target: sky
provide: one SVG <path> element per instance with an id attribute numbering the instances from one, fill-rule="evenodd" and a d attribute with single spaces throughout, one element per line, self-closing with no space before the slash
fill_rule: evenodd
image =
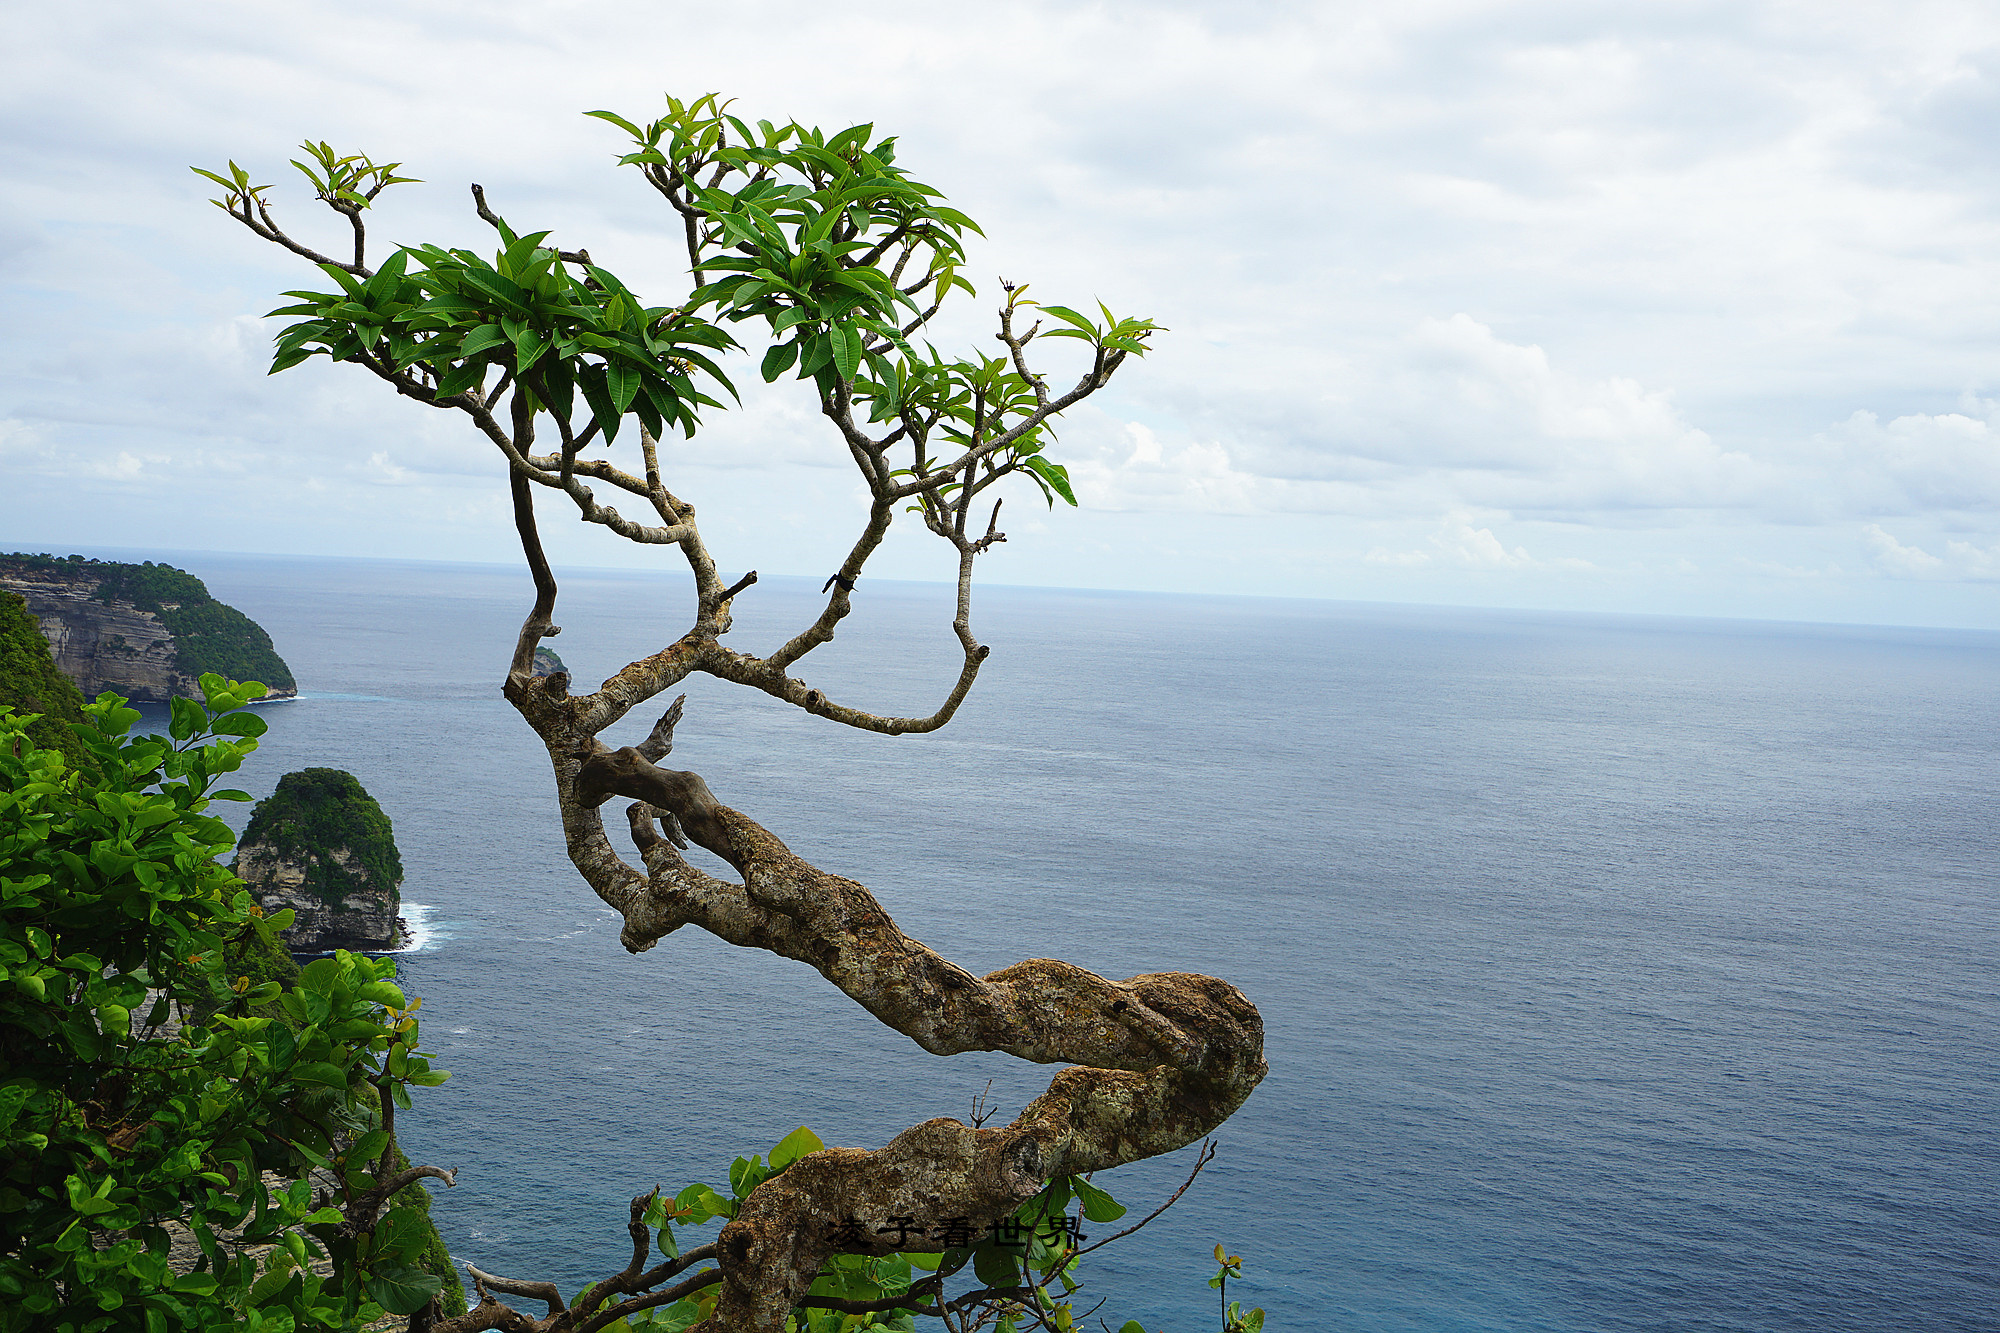
<path id="1" fill-rule="evenodd" d="M 189 166 L 246 165 L 295 234 L 333 247 L 344 232 L 287 164 L 307 137 L 396 162 L 422 181 L 382 196 L 370 228 L 380 242 L 491 246 L 465 188 L 476 180 L 510 221 L 591 253 L 661 305 L 681 296 L 677 228 L 592 108 L 648 120 L 668 94 L 724 93 L 747 119 L 873 125 L 900 138 L 900 161 L 982 224 L 966 273 L 981 290 L 938 321 L 940 346 L 990 350 L 1001 275 L 1052 301 L 1151 316 L 1168 329 L 1151 355 L 1065 419 L 1051 452 L 1075 477 L 1078 510 L 1015 492 L 979 577 L 998 583 L 2000 629 L 2000 9 L 1985 3 L 1432 2 L 928 5 L 889 9 L 797 3 L 209 3 L 199 6 L 84 3 L 12 8 L 0 76 L 0 549 L 145 548 L 517 561 L 499 456 L 458 417 L 395 398 L 359 368 L 324 362 L 266 377 L 278 294 L 325 278 L 226 219 Z M 796 383 L 764 387 L 743 361 L 744 403 L 664 453 L 669 485 L 700 508 L 705 538 L 726 572 L 830 573 L 861 523 L 863 492 L 841 445 Z M 656 565 L 664 553 L 547 520 L 552 557 L 570 565 Z M 869 568 L 876 577 L 949 579 L 950 550 L 906 522 Z"/>

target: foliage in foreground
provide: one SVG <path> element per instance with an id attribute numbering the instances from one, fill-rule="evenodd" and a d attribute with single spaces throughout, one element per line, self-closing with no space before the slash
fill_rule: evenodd
<path id="1" fill-rule="evenodd" d="M 915 1331 L 920 1314 L 954 1333 L 990 1329 L 997 1333 L 1067 1333 L 1094 1320 L 1108 1331 L 1099 1302 L 1084 1294 L 1083 1255 L 1131 1235 L 1173 1205 L 1186 1185 L 1151 1214 L 1118 1232 L 1093 1239 L 1083 1228 L 1120 1221 L 1128 1209 L 1089 1179 L 1059 1176 L 1007 1218 L 981 1229 L 958 1217 L 930 1227 L 909 1216 L 873 1221 L 850 1217 L 842 1224 L 860 1236 L 885 1235 L 911 1248 L 884 1255 L 834 1253 L 785 1322 L 786 1333 L 860 1333 L 864 1330 Z M 725 1189 L 696 1182 L 670 1196 L 657 1189 L 632 1201 L 633 1266 L 618 1277 L 586 1287 L 564 1308 L 551 1299 L 549 1329 L 591 1333 L 684 1333 L 714 1316 L 721 1272 L 713 1266 L 717 1238 L 693 1230 L 737 1217 L 755 1190 L 825 1144 L 803 1125 L 763 1155 L 734 1159 Z M 1226 1300 L 1226 1282 L 1241 1277 L 1242 1259 L 1214 1247 L 1220 1270 L 1208 1284 L 1224 1293 L 1222 1333 L 1261 1333 L 1265 1313 Z M 554 1288 L 496 1278 L 473 1269 L 480 1288 L 554 1298 Z M 1199 1153 L 1188 1185 L 1214 1155 L 1212 1144 Z M 662 1261 L 644 1273 L 639 1267 L 656 1247 Z M 1130 1319 L 1117 1333 L 1147 1333 L 1142 1324 Z M 662 1286 L 690 1269 L 693 1275 Z"/>
<path id="2" fill-rule="evenodd" d="M 343 952 L 296 970 L 275 938 L 288 914 L 261 920 L 242 888 L 214 860 L 234 839 L 205 809 L 209 799 L 246 799 L 215 785 L 253 750 L 264 722 L 240 707 L 262 689 L 208 678 L 203 705 L 180 701 L 168 737 L 131 737 L 138 714 L 112 695 L 86 706 L 79 739 L 94 761 L 87 773 L 25 740 L 28 719 L 0 713 L 0 979 L 0 1330 L 354 1329 L 391 1315 L 454 1316 L 466 1308 L 428 1217 L 428 1200 L 393 1139 L 393 1110 L 408 1103 L 407 1087 L 443 1081 L 417 1047 L 417 1007 L 390 980 L 393 964 Z M 1083 1225 L 1117 1221 L 1126 1209 L 1087 1179 L 1059 1178 L 1001 1225 L 934 1236 L 906 1226 L 912 1250 L 883 1257 L 835 1254 L 787 1326 L 796 1333 L 915 1328 L 914 1314 L 948 1310 L 958 1328 L 1071 1330 L 1079 1320 L 1080 1258 L 1092 1248 Z M 734 1217 L 753 1190 L 823 1144 L 803 1126 L 768 1153 L 733 1163 L 726 1191 L 701 1183 L 639 1200 L 635 1220 L 674 1270 L 697 1269 L 656 1305 L 610 1318 L 616 1293 L 578 1293 L 570 1326 L 679 1332 L 710 1316 L 717 1293 L 712 1241 L 690 1230 Z M 193 1263 L 171 1263 L 177 1238 Z"/>
<path id="3" fill-rule="evenodd" d="M 434 1168 L 399 1168 L 392 1123 L 410 1088 L 444 1081 L 418 1049 L 417 1006 L 392 983 L 393 963 L 343 953 L 308 965 L 293 988 L 230 973 L 229 957 L 272 948 L 290 913 L 260 920 L 249 894 L 215 859 L 234 843 L 230 829 L 205 811 L 211 799 L 249 799 L 216 784 L 240 766 L 266 725 L 242 707 L 265 689 L 203 676 L 204 701 L 174 699 L 169 736 L 131 736 L 140 715 L 111 693 L 84 707 L 88 769 L 31 744 L 26 719 L 0 710 L 0 717 L 0 1187 L 0 1331 L 347 1329 L 428 1306 L 444 1289 L 439 1275 L 418 1265 L 434 1236 L 423 1209 L 401 1194 Z M 177 1233 L 192 1263 L 171 1263 Z"/>

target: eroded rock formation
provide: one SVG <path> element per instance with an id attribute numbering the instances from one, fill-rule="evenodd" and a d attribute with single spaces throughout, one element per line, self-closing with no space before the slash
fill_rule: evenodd
<path id="1" fill-rule="evenodd" d="M 267 915 L 290 908 L 296 917 L 282 934 L 294 953 L 319 953 L 341 948 L 359 951 L 394 949 L 407 940 L 407 928 L 399 914 L 403 872 L 390 821 L 353 775 L 337 769 L 315 768 L 284 775 L 273 795 L 258 803 L 241 841 L 234 868 Z"/>

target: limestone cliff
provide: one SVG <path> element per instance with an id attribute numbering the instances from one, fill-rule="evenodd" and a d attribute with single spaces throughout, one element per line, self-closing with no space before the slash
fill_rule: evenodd
<path id="1" fill-rule="evenodd" d="M 164 702 L 174 696 L 200 698 L 198 676 L 211 671 L 236 680 L 262 680 L 273 699 L 296 695 L 296 682 L 263 629 L 234 609 L 214 600 L 200 579 L 169 566 L 15 554 L 0 556 L 0 586 L 21 595 L 49 643 L 58 669 L 89 699 L 108 689 L 140 702 Z"/>
<path id="2" fill-rule="evenodd" d="M 267 915 L 290 907 L 295 913 L 295 923 L 283 933 L 294 953 L 322 953 L 337 948 L 373 952 L 401 946 L 408 933 L 399 915 L 403 871 L 388 817 L 352 775 L 337 769 L 315 768 L 284 775 L 273 795 L 258 803 L 241 839 L 234 869 Z"/>

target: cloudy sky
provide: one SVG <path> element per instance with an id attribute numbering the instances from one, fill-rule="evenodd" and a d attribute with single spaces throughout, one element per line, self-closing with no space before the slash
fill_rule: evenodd
<path id="1" fill-rule="evenodd" d="M 982 577 L 995 582 L 2000 628 L 2000 10 L 1986 3 L 1625 3 L 1009 4 L 909 6 L 910 16 L 805 3 L 91 4 L 13 8 L 1 71 L 0 549 L 106 546 L 514 560 L 498 458 L 455 418 L 385 396 L 361 370 L 318 362 L 267 380 L 269 307 L 319 276 L 228 222 L 187 167 L 237 160 L 278 188 L 281 218 L 331 246 L 341 232 L 286 164 L 306 136 L 401 162 L 426 181 L 385 195 L 373 224 L 382 241 L 488 245 L 464 191 L 475 180 L 513 221 L 585 247 L 662 303 L 677 298 L 674 230 L 592 107 L 648 118 L 664 93 L 726 92 L 749 118 L 875 124 L 902 137 L 902 161 L 985 225 L 969 271 L 982 290 L 943 334 L 985 339 L 1000 274 L 1050 299 L 1152 315 L 1172 332 L 1061 431 L 1083 508 L 1050 513 L 1022 493 Z M 671 485 L 696 503 L 723 567 L 812 575 L 831 568 L 858 520 L 859 491 L 843 452 L 794 385 L 781 383 L 670 452 Z M 945 578 L 939 545 L 919 531 L 894 540 L 877 564 L 882 576 Z M 633 564 L 657 557 L 565 526 L 555 554 L 572 564 Z"/>

